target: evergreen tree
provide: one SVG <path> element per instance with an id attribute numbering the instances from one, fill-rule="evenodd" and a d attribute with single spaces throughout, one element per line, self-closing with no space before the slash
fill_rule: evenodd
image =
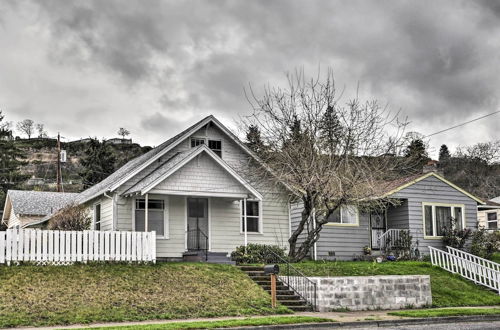
<path id="1" fill-rule="evenodd" d="M 115 165 L 116 157 L 108 144 L 104 141 L 101 142 L 95 138 L 88 142 L 84 155 L 80 161 L 83 168 L 80 173 L 85 189 L 100 182 L 103 180 L 115 171 Z"/>
<path id="2" fill-rule="evenodd" d="M 258 154 L 260 154 L 265 151 L 265 146 L 263 141 L 262 141 L 260 129 L 255 125 L 249 125 L 246 135 L 246 140 L 245 144 L 253 151 Z"/>
<path id="3" fill-rule="evenodd" d="M 27 179 L 28 175 L 23 175 L 20 171 L 20 167 L 24 164 L 23 160 L 25 157 L 21 150 L 16 145 L 12 137 L 12 131 L 9 124 L 3 121 L 5 117 L 0 109 L 0 205 L 3 210 L 3 206 L 7 190 L 15 188 Z"/>
<path id="4" fill-rule="evenodd" d="M 326 149 L 330 150 L 330 154 L 335 154 L 339 147 L 339 145 L 343 132 L 343 128 L 340 122 L 333 106 L 328 106 L 323 116 L 320 126 L 320 137 L 321 141 Z"/>
<path id="5" fill-rule="evenodd" d="M 419 138 L 414 138 L 409 144 L 406 148 L 405 153 L 405 157 L 411 159 L 411 164 L 415 164 L 411 170 L 415 172 L 421 172 L 424 165 L 429 159 L 425 144 L 423 140 Z"/>
<path id="6" fill-rule="evenodd" d="M 439 151 L 439 162 L 443 163 L 450 159 L 451 156 L 448 148 L 446 144 L 442 144 Z"/>

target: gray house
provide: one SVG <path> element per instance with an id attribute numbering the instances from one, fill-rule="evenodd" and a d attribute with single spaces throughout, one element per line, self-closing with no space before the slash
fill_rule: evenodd
<path id="1" fill-rule="evenodd" d="M 206 249 L 214 255 L 225 256 L 238 246 L 250 243 L 273 244 L 285 247 L 290 233 L 290 220 L 288 192 L 283 188 L 253 179 L 250 174 L 253 166 L 258 166 L 256 157 L 244 144 L 213 116 L 208 116 L 140 157 L 133 159 L 104 180 L 79 194 L 76 199 L 78 203 L 86 205 L 93 215 L 93 229 L 111 231 L 155 231 L 157 238 L 156 250 L 158 259 L 176 260 L 188 256 L 192 260 L 201 255 Z M 40 226 L 48 218 L 28 224 L 24 227 Z"/>
<path id="2" fill-rule="evenodd" d="M 313 259 L 351 260 L 363 254 L 363 249 L 366 245 L 374 250 L 380 250 L 390 240 L 395 241 L 402 230 L 409 230 L 414 242 L 419 244 L 419 250 L 423 255 L 428 253 L 428 246 L 442 247 L 442 233 L 444 226 L 448 226 L 450 217 L 457 219 L 457 227 L 477 229 L 477 210 L 478 204 L 483 205 L 483 201 L 453 184 L 434 172 L 424 174 L 410 176 L 384 185 L 385 189 L 378 197 L 395 199 L 400 202 L 395 206 L 389 206 L 384 210 L 376 212 L 362 212 L 353 206 L 344 206 L 334 214 L 324 226 L 320 234 L 320 238 L 311 252 Z M 292 230 L 300 220 L 301 206 L 292 204 Z"/>

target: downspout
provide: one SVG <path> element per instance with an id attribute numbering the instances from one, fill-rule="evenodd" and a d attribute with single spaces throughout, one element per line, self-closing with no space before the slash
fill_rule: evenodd
<path id="1" fill-rule="evenodd" d="M 143 231 L 148 232 L 148 209 L 149 195 L 150 194 L 146 193 L 145 198 L 145 230 Z"/>
<path id="2" fill-rule="evenodd" d="M 244 238 L 245 254 L 246 252 L 246 248 L 248 244 L 247 226 L 247 198 L 244 198 L 243 201 L 243 205 L 244 223 Z"/>
<path id="3" fill-rule="evenodd" d="M 317 241 L 315 241 L 315 243 L 313 245 L 313 260 L 316 261 L 317 259 Z M 316 222 L 315 213 L 315 209 L 314 207 L 312 211 L 313 225 L 313 230 L 316 230 Z"/>

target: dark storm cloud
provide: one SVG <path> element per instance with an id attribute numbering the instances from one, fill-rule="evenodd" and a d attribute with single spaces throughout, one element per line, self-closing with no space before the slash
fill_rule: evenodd
<path id="1" fill-rule="evenodd" d="M 452 119 L 491 112 L 498 106 L 497 91 L 500 85 L 499 59 L 500 53 L 500 6 L 497 1 L 305 1 L 215 1 L 58 1 L 36 1 L 41 21 L 48 27 L 51 35 L 48 55 L 53 63 L 110 73 L 124 88 L 124 93 L 134 95 L 146 86 L 155 90 L 153 98 L 162 111 L 151 110 L 141 118 L 140 128 L 161 133 L 199 113 L 213 112 L 229 117 L 250 111 L 242 89 L 250 83 L 259 90 L 264 84 L 282 82 L 285 71 L 302 66 L 313 75 L 318 67 L 332 66 L 341 89 L 344 85 L 352 93 L 359 81 L 363 97 L 378 98 L 404 111 L 411 121 L 424 125 L 428 122 L 456 123 Z M 489 134 L 485 127 L 485 139 L 493 138 L 493 126 Z M 138 110 L 131 108 L 118 111 L 131 113 Z"/>

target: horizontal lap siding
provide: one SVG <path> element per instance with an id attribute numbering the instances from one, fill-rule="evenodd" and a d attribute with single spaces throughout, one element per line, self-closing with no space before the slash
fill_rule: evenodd
<path id="1" fill-rule="evenodd" d="M 168 221 L 169 231 L 169 239 L 157 239 L 157 257 L 180 258 L 185 250 L 185 225 L 186 213 L 185 198 L 181 196 L 169 196 L 169 203 L 168 207 L 169 217 Z"/>
<path id="2" fill-rule="evenodd" d="M 104 196 L 102 196 L 92 200 L 86 204 L 90 216 L 92 220 L 91 229 L 94 229 L 94 207 L 97 203 L 101 205 L 101 231 L 108 231 L 113 230 L 113 203 L 112 199 Z"/>
<path id="3" fill-rule="evenodd" d="M 334 226 L 324 225 L 320 233 L 320 238 L 316 244 L 317 250 L 317 259 L 324 259 L 351 260 L 356 256 L 363 254 L 363 246 L 370 246 L 369 214 L 359 213 L 359 226 L 348 227 L 338 226 Z M 302 204 L 293 204 L 291 208 L 291 215 L 292 231 L 296 229 L 301 220 Z M 305 234 L 301 234 L 296 242 L 298 247 L 304 240 Z M 329 253 L 331 251 L 335 252 L 335 256 L 330 256 Z M 302 232 L 305 233 L 306 229 Z"/>
<path id="4" fill-rule="evenodd" d="M 332 226 L 325 225 L 320 233 L 320 238 L 317 244 L 317 253 L 318 259 L 324 259 L 351 260 L 355 257 L 363 254 L 363 247 L 371 245 L 370 244 L 369 215 L 365 213 L 359 213 L 359 226 L 352 227 Z M 329 256 L 329 251 L 335 251 L 335 256 Z"/>
<path id="5" fill-rule="evenodd" d="M 401 204 L 392 206 L 389 207 L 387 211 L 387 229 L 409 229 L 408 216 L 408 200 L 401 200 Z"/>
<path id="6" fill-rule="evenodd" d="M 466 228 L 476 229 L 477 225 L 477 202 L 471 198 L 440 180 L 431 176 L 397 192 L 391 197 L 408 199 L 408 221 L 410 230 L 413 237 L 414 241 L 419 240 L 419 249 L 421 253 L 428 254 L 428 250 L 427 246 L 432 246 L 438 248 L 443 248 L 442 239 L 428 239 L 424 240 L 423 222 L 422 203 L 428 202 L 432 203 L 463 204 L 465 207 Z"/>

